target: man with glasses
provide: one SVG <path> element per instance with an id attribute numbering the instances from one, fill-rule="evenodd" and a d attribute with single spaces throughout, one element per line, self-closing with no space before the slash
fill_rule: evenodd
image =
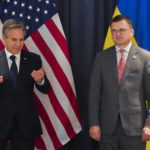
<path id="1" fill-rule="evenodd" d="M 115 44 L 116 45 L 102 52 L 98 53 L 95 59 L 91 76 L 89 94 L 89 122 L 90 126 L 89 133 L 91 138 L 95 140 L 100 142 L 100 150 L 145 150 L 145 142 L 150 140 L 150 103 L 148 107 L 146 104 L 146 100 L 150 101 L 150 53 L 143 49 L 132 44 L 131 38 L 134 34 L 134 32 L 130 18 L 124 15 L 118 15 L 112 19 L 111 24 L 110 23 L 111 28 L 112 38 Z"/>

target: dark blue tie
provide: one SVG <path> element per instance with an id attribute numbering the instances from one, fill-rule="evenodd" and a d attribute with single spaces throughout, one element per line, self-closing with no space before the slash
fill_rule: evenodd
<path id="1" fill-rule="evenodd" d="M 12 55 L 10 57 L 11 61 L 12 59 L 12 64 L 10 69 L 10 73 L 12 80 L 14 88 L 15 88 L 17 83 L 18 77 L 18 72 L 15 60 L 16 56 Z"/>

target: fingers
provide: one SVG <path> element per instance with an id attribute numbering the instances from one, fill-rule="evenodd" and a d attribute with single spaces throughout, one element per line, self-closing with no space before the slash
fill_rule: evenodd
<path id="1" fill-rule="evenodd" d="M 31 75 L 36 82 L 41 82 L 43 80 L 45 73 L 44 74 L 45 67 L 43 65 L 39 70 L 35 71 L 37 70 L 33 70 L 31 74 Z"/>
<path id="2" fill-rule="evenodd" d="M 91 126 L 89 130 L 89 134 L 91 138 L 97 141 L 100 141 L 101 134 L 100 127 L 98 126 Z"/>
<path id="3" fill-rule="evenodd" d="M 33 71 L 35 75 L 39 75 L 44 73 L 45 69 L 45 67 L 43 66 L 38 70 L 37 71 L 33 70 Z"/>
<path id="4" fill-rule="evenodd" d="M 2 83 L 4 81 L 3 76 L 0 76 L 0 83 Z"/>
<path id="5" fill-rule="evenodd" d="M 150 127 L 147 127 L 147 126 L 143 128 L 142 133 L 142 139 L 141 139 L 144 143 L 146 141 L 150 141 Z"/>
<path id="6" fill-rule="evenodd" d="M 42 66 L 40 70 L 44 72 L 45 70 L 45 66 Z"/>

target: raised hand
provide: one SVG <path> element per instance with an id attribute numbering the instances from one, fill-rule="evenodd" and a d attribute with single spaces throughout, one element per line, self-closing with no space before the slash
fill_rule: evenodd
<path id="1" fill-rule="evenodd" d="M 31 75 L 35 81 L 39 83 L 42 82 L 43 79 L 45 74 L 44 72 L 45 68 L 43 65 L 39 70 L 35 71 L 37 70 L 33 70 L 31 74 Z"/>

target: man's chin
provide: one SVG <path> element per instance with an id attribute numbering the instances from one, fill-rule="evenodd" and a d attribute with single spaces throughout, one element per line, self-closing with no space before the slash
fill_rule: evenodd
<path id="1" fill-rule="evenodd" d="M 16 49 L 12 51 L 13 54 L 17 54 L 20 53 L 21 50 L 20 49 Z"/>

